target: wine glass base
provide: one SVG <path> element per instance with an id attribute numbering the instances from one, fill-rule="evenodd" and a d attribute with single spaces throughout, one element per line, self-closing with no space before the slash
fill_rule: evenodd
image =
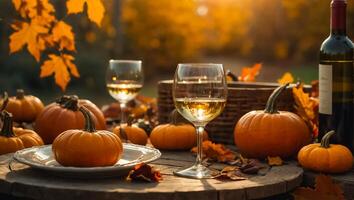
<path id="1" fill-rule="evenodd" d="M 193 165 L 193 166 L 188 168 L 177 171 L 174 171 L 173 174 L 177 176 L 189 178 L 196 179 L 206 179 L 215 177 L 216 171 L 211 170 L 208 168 L 202 165 Z"/>

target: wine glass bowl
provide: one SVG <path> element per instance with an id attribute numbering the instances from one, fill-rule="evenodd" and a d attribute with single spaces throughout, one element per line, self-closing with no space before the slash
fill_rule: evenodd
<path id="1" fill-rule="evenodd" d="M 208 178 L 212 177 L 212 172 L 206 167 L 202 165 L 202 139 L 205 125 L 218 116 L 222 111 L 226 104 L 227 92 L 227 87 L 224 70 L 222 64 L 209 64 L 197 63 L 195 64 L 179 64 L 175 73 L 172 93 L 175 106 L 177 110 L 181 115 L 192 123 L 193 123 L 196 128 L 197 138 L 197 147 L 198 151 L 195 164 L 191 167 L 175 172 L 175 175 L 192 178 Z"/>
<path id="2" fill-rule="evenodd" d="M 110 60 L 108 68 L 106 72 L 106 86 L 109 93 L 112 97 L 120 103 L 121 113 L 121 124 L 125 123 L 124 110 L 126 106 L 126 103 L 135 98 L 141 89 L 143 85 L 143 79 L 144 79 L 142 67 L 142 61 L 138 60 Z"/>

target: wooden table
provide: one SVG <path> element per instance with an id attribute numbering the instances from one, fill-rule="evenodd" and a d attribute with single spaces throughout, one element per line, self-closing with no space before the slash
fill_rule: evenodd
<path id="1" fill-rule="evenodd" d="M 117 199 L 121 200 L 130 199 L 141 199 L 148 200 L 153 199 L 198 200 L 196 199 L 215 200 L 258 199 L 272 196 L 288 192 L 301 184 L 302 178 L 303 170 L 295 164 L 290 164 L 278 167 L 274 167 L 264 176 L 257 175 L 242 181 L 221 181 L 214 179 L 195 180 L 173 176 L 172 171 L 184 166 L 189 166 L 193 163 L 194 159 L 190 152 L 162 152 L 162 157 L 151 164 L 159 169 L 162 174 L 164 179 L 159 183 L 144 183 L 128 182 L 121 178 L 83 180 L 58 177 L 34 170 L 22 164 L 15 163 L 13 172 L 9 170 L 8 164 L 11 159 L 11 154 L 0 156 L 0 193 L 16 197 L 23 197 L 35 199 L 57 200 L 76 200 L 83 199 L 87 200 L 108 199 Z"/>

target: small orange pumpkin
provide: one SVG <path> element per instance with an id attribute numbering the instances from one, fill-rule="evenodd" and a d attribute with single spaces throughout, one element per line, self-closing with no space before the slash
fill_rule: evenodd
<path id="1" fill-rule="evenodd" d="M 83 106 L 89 110 L 93 114 L 92 118 L 98 130 L 105 130 L 106 126 L 105 119 L 100 109 L 94 104 L 90 100 L 80 99 L 76 96 L 63 96 L 54 103 L 48 105 L 44 109 L 38 116 L 35 122 L 34 129 L 43 139 L 46 144 L 51 144 L 58 135 L 64 131 L 72 129 L 80 129 L 84 128 L 84 117 L 78 109 L 81 106 Z"/>
<path id="2" fill-rule="evenodd" d="M 166 150 L 185 150 L 190 149 L 196 145 L 196 131 L 194 127 L 190 124 L 185 122 L 185 120 L 181 118 L 180 114 L 175 110 L 171 113 L 170 120 L 170 124 L 162 124 L 155 127 L 152 131 L 150 135 L 150 140 L 154 147 L 159 149 Z M 208 139 L 208 134 L 204 131 L 203 139 L 206 140 Z"/>
<path id="3" fill-rule="evenodd" d="M 123 148 L 121 140 L 116 135 L 111 132 L 104 130 L 96 131 L 94 122 L 92 116 L 88 110 L 84 107 L 80 107 L 79 110 L 83 115 L 85 119 L 85 126 L 83 130 L 79 130 L 75 129 L 65 131 L 58 136 L 54 141 L 52 145 L 52 150 L 55 158 L 57 162 L 64 166 L 87 167 L 113 166 L 120 158 L 123 152 Z"/>
<path id="4" fill-rule="evenodd" d="M 299 151 L 298 156 L 298 160 L 301 166 L 305 168 L 313 170 L 318 172 L 333 173 L 341 173 L 346 172 L 351 170 L 353 165 L 353 156 L 350 150 L 345 146 L 337 144 L 330 144 L 329 140 L 331 136 L 336 133 L 334 131 L 330 131 L 322 138 L 321 143 L 310 144 L 304 147 Z"/>
<path id="5" fill-rule="evenodd" d="M 131 117 L 129 117 L 128 122 L 126 125 L 121 126 L 117 126 L 113 129 L 113 133 L 114 133 L 118 136 L 123 140 L 127 140 L 135 144 L 144 145 L 146 145 L 148 138 L 148 136 L 144 129 L 141 128 L 134 124 L 132 124 L 133 118 Z"/>
<path id="6" fill-rule="evenodd" d="M 7 101 L 6 97 L 2 100 L 2 104 L 6 105 L 5 110 L 13 114 L 13 120 L 16 122 L 33 122 L 36 118 L 39 113 L 43 110 L 44 106 L 40 99 L 34 96 L 30 95 L 26 95 L 24 94 L 24 90 L 20 89 L 17 90 L 17 95 L 14 97 L 10 97 Z"/>
<path id="7" fill-rule="evenodd" d="M 13 127 L 13 123 L 12 114 L 6 111 L 2 111 L 3 121 L 3 125 L 2 129 L 0 133 L 0 154 L 4 154 L 14 152 L 21 149 L 28 148 L 34 146 L 39 146 L 44 144 L 42 140 L 38 134 L 33 131 L 28 129 L 18 128 Z"/>
<path id="8" fill-rule="evenodd" d="M 286 88 L 288 84 L 276 88 L 268 99 L 265 110 L 252 111 L 247 113 L 239 119 L 234 130 L 234 141 L 236 145 L 242 153 L 249 157 L 262 158 L 269 156 L 289 157 L 297 154 L 301 147 L 311 142 L 311 135 L 309 129 L 303 120 L 297 115 L 291 112 L 277 110 L 276 103 L 277 98 Z"/>

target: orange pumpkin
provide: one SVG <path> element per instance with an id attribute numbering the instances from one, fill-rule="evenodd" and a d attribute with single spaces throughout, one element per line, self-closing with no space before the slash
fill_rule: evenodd
<path id="1" fill-rule="evenodd" d="M 106 128 L 105 119 L 100 109 L 94 104 L 88 100 L 80 99 L 76 96 L 64 96 L 55 102 L 45 107 L 43 111 L 39 114 L 35 122 L 34 129 L 43 139 L 46 144 L 51 144 L 58 135 L 64 131 L 71 129 L 80 129 L 84 128 L 84 117 L 78 109 L 81 106 L 85 107 L 92 113 L 92 117 L 95 124 L 98 130 L 105 130 Z"/>
<path id="2" fill-rule="evenodd" d="M 170 124 L 164 124 L 156 126 L 152 131 L 150 135 L 150 141 L 153 145 L 156 148 L 164 150 L 185 150 L 190 149 L 196 145 L 196 131 L 194 127 L 190 124 L 185 122 L 185 120 L 177 120 L 182 118 L 179 113 L 175 109 L 171 114 L 170 120 Z M 205 131 L 202 139 L 206 140 L 208 139 L 208 135 Z"/>
<path id="3" fill-rule="evenodd" d="M 133 118 L 129 117 L 128 122 L 126 125 L 121 126 L 117 126 L 113 129 L 113 133 L 114 133 L 118 136 L 123 140 L 127 140 L 135 144 L 144 145 L 146 145 L 148 138 L 148 136 L 144 129 L 141 128 L 134 124 L 132 124 Z"/>
<path id="4" fill-rule="evenodd" d="M 313 170 L 318 172 L 333 173 L 341 173 L 346 172 L 351 170 L 353 165 L 353 156 L 350 150 L 346 147 L 342 145 L 336 144 L 330 144 L 329 140 L 331 136 L 336 133 L 334 131 L 330 131 L 322 138 L 321 143 L 310 144 L 304 147 L 299 151 L 298 156 L 298 160 L 300 164 L 305 168 Z"/>
<path id="5" fill-rule="evenodd" d="M 52 150 L 55 158 L 57 162 L 64 166 L 87 167 L 92 167 L 111 166 L 115 164 L 120 158 L 123 152 L 123 148 L 121 140 L 116 135 L 111 132 L 105 130 L 97 131 L 95 129 L 93 118 L 89 111 L 85 107 L 80 107 L 79 111 L 81 111 L 85 119 L 85 126 L 83 130 L 71 129 L 73 130 L 68 130 L 60 134 L 54 141 L 52 146 Z"/>
<path id="6" fill-rule="evenodd" d="M 0 154 L 4 154 L 14 152 L 21 149 L 28 148 L 34 146 L 39 146 L 44 144 L 40 136 L 33 131 L 28 129 L 17 128 L 13 127 L 13 123 L 12 114 L 11 114 L 6 111 L 4 111 L 3 113 L 2 111 L 3 119 L 3 125 L 2 129 L 0 133 Z"/>
<path id="7" fill-rule="evenodd" d="M 236 145 L 242 153 L 249 157 L 262 158 L 269 156 L 289 157 L 297 154 L 301 147 L 311 142 L 311 135 L 309 129 L 303 120 L 297 115 L 293 113 L 285 111 L 278 111 L 276 105 L 277 98 L 286 88 L 288 84 L 276 88 L 269 98 L 267 102 L 265 110 L 251 111 L 242 116 L 237 123 L 234 130 L 234 141 Z"/>
<path id="8" fill-rule="evenodd" d="M 25 95 L 23 90 L 19 89 L 18 91 L 17 89 L 17 95 L 14 97 L 10 97 L 7 101 L 6 97 L 2 100 L 2 104 L 6 105 L 5 110 L 13 114 L 13 120 L 17 122 L 33 122 L 36 118 L 39 113 L 43 110 L 44 106 L 40 99 L 34 96 L 30 95 Z"/>

